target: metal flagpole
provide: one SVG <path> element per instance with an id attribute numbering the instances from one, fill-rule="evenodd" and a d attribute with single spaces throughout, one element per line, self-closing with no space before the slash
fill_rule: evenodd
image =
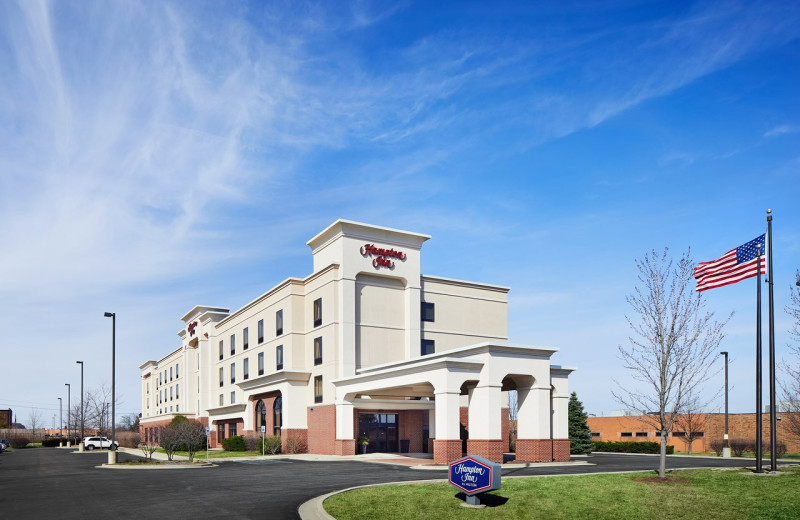
<path id="1" fill-rule="evenodd" d="M 760 473 L 763 471 L 762 464 L 762 355 L 761 308 L 761 247 L 759 244 L 757 258 L 757 298 L 756 321 L 756 451 L 756 473 Z"/>
<path id="2" fill-rule="evenodd" d="M 775 374 L 775 353 L 774 330 L 773 280 L 772 241 L 772 209 L 767 209 L 768 238 L 767 248 L 768 275 L 769 323 L 769 370 L 770 414 L 770 456 L 771 472 L 777 472 L 777 459 L 776 455 L 777 451 L 777 418 L 775 385 L 776 381 Z"/>

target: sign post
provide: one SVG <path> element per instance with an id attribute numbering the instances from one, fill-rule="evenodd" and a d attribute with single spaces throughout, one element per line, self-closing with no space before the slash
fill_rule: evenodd
<path id="1" fill-rule="evenodd" d="M 261 425 L 260 430 L 261 428 L 262 438 L 262 457 L 265 456 L 265 445 L 264 447 L 265 441 L 265 433 L 266 429 L 265 425 Z"/>
<path id="2" fill-rule="evenodd" d="M 208 461 L 209 451 L 209 443 L 210 427 L 206 427 L 205 429 L 206 439 L 206 461 Z"/>
<path id="3" fill-rule="evenodd" d="M 449 464 L 449 484 L 466 494 L 466 504 L 473 506 L 480 506 L 479 494 L 501 488 L 501 465 L 476 455 L 468 455 Z"/>

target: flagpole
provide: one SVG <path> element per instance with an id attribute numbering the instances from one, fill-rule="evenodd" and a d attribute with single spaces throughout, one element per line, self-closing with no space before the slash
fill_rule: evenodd
<path id="1" fill-rule="evenodd" d="M 772 210 L 768 208 L 767 212 L 768 234 L 768 287 L 769 309 L 769 376 L 770 408 L 770 424 L 771 472 L 777 472 L 777 459 L 776 455 L 777 451 L 777 418 L 775 385 L 776 381 L 775 374 L 775 355 L 774 332 L 773 277 L 772 244 Z"/>
<path id="2" fill-rule="evenodd" d="M 762 356 L 761 305 L 761 247 L 759 244 L 757 255 L 757 298 L 756 321 L 756 450 L 756 467 L 755 472 L 759 473 L 763 472 L 762 463 L 762 363 Z"/>

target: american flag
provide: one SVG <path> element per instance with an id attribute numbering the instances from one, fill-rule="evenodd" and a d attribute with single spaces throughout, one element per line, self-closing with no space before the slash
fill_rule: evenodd
<path id="1" fill-rule="evenodd" d="M 761 273 L 765 275 L 766 263 L 764 250 L 765 242 L 765 233 L 758 237 L 740 246 L 729 251 L 717 260 L 699 263 L 694 270 L 694 276 L 697 282 L 696 291 L 702 291 L 735 283 L 758 274 L 757 255 L 761 250 Z"/>

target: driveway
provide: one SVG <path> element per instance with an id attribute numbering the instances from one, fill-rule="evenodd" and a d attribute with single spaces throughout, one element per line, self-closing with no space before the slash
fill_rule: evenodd
<path id="1" fill-rule="evenodd" d="M 53 448 L 11 450 L 0 455 L 0 509 L 4 518 L 59 518 L 64 520 L 94 518 L 229 518 L 296 519 L 298 505 L 311 498 L 340 489 L 371 483 L 446 478 L 446 471 L 412 469 L 402 466 L 352 461 L 307 461 L 276 458 L 244 461 L 219 461 L 217 467 L 161 470 L 147 469 L 106 469 L 97 467 L 108 461 L 106 451 L 77 453 L 72 450 Z M 504 469 L 503 476 L 544 475 L 614 471 L 652 470 L 657 467 L 658 457 L 637 455 L 597 454 L 578 459 L 590 464 Z M 727 459 L 672 456 L 668 458 L 668 468 L 687 467 L 741 467 L 755 464 L 753 459 Z M 119 461 L 136 459 L 132 455 L 119 453 Z"/>

